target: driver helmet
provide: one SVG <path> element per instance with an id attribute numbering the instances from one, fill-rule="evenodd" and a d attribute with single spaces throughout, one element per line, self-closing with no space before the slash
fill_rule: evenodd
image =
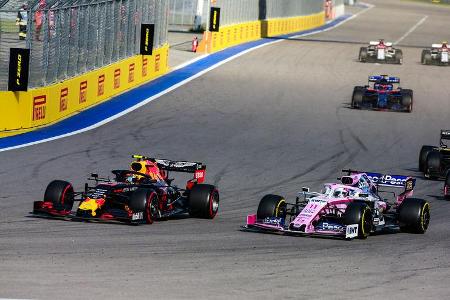
<path id="1" fill-rule="evenodd" d="M 163 177 L 161 174 L 161 171 L 156 163 L 150 160 L 145 160 L 143 161 L 135 161 L 131 163 L 131 170 L 145 174 L 151 177 L 152 180 L 160 181 L 165 179 Z M 139 179 L 143 177 L 142 175 L 137 175 L 137 174 L 133 176 L 137 176 L 140 177 Z"/>
<path id="2" fill-rule="evenodd" d="M 348 190 L 344 188 L 340 187 L 341 188 L 336 188 L 334 191 L 333 196 L 337 198 L 344 198 L 348 196 Z"/>

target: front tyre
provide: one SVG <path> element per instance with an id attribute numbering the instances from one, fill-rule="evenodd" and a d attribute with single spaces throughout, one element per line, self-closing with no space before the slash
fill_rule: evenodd
<path id="1" fill-rule="evenodd" d="M 430 50 L 423 50 L 422 53 L 421 61 L 423 65 L 427 65 L 430 64 L 432 59 L 431 52 Z"/>
<path id="2" fill-rule="evenodd" d="M 191 190 L 189 194 L 189 214 L 193 217 L 211 219 L 213 219 L 217 213 L 219 208 L 219 194 L 218 190 L 215 186 L 207 184 L 196 184 Z"/>
<path id="3" fill-rule="evenodd" d="M 404 89 L 402 94 L 401 103 L 403 108 L 408 112 L 412 112 L 413 104 L 413 91 L 409 89 Z"/>
<path id="4" fill-rule="evenodd" d="M 159 202 L 157 193 L 151 189 L 138 189 L 131 195 L 129 205 L 133 213 L 143 213 L 143 218 L 146 224 L 152 224 L 159 216 Z"/>
<path id="5" fill-rule="evenodd" d="M 395 53 L 395 62 L 398 64 L 402 64 L 403 62 L 403 55 L 402 50 L 397 50 Z"/>
<path id="6" fill-rule="evenodd" d="M 359 61 L 362 62 L 366 62 L 367 60 L 368 53 L 367 52 L 367 47 L 362 47 L 360 48 L 359 57 Z"/>
<path id="7" fill-rule="evenodd" d="M 351 107 L 354 108 L 360 108 L 363 102 L 364 95 L 365 89 L 362 87 L 357 86 L 356 88 L 355 86 L 352 96 Z"/>
<path id="8" fill-rule="evenodd" d="M 50 182 L 45 191 L 44 196 L 44 201 L 51 202 L 53 203 L 53 208 L 60 211 L 71 211 L 73 206 L 74 200 L 74 191 L 73 187 L 69 182 L 60 180 L 55 180 Z"/>
<path id="9" fill-rule="evenodd" d="M 414 198 L 406 198 L 400 206 L 398 211 L 399 219 L 399 223 L 401 231 L 408 232 L 417 233 L 421 234 L 425 233 L 428 228 L 430 220 L 430 206 L 428 202 L 422 199 Z"/>
<path id="10" fill-rule="evenodd" d="M 261 220 L 262 219 L 275 217 L 280 218 L 286 218 L 286 202 L 284 198 L 280 196 L 276 195 L 268 194 L 263 197 L 260 201 L 257 212 L 257 219 Z"/>
<path id="11" fill-rule="evenodd" d="M 372 230 L 373 226 L 373 218 L 371 210 L 367 204 L 362 202 L 351 202 L 347 207 L 344 214 L 344 224 L 349 225 L 358 224 L 358 238 L 362 239 L 366 239 L 370 234 Z"/>

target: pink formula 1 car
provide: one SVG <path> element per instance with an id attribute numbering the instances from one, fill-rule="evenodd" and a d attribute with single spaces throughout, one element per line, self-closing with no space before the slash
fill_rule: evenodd
<path id="1" fill-rule="evenodd" d="M 357 238 L 366 238 L 372 233 L 389 229 L 418 233 L 425 233 L 428 227 L 430 219 L 430 204 L 423 199 L 411 198 L 415 184 L 415 179 L 410 177 L 398 175 L 387 175 L 349 170 L 343 170 L 347 175 L 340 177 L 341 183 L 326 183 L 322 192 L 310 192 L 308 188 L 303 188 L 299 195 L 294 203 L 287 203 L 283 197 L 275 195 L 267 195 L 262 198 L 258 207 L 257 214 L 247 215 L 247 223 L 243 228 L 248 231 L 280 233 L 303 235 L 320 235 L 350 239 Z M 379 190 L 384 187 L 393 188 L 402 188 L 402 192 L 396 196 L 396 192 Z M 383 193 L 390 193 L 394 199 L 390 202 L 379 195 Z"/>

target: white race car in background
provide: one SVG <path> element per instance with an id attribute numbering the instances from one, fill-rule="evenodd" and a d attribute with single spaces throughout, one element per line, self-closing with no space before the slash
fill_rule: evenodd
<path id="1" fill-rule="evenodd" d="M 450 50 L 448 46 L 447 42 L 444 42 L 440 44 L 432 44 L 432 48 L 425 49 L 422 51 L 421 60 L 422 64 L 427 65 L 437 65 L 448 66 L 449 64 L 449 54 Z"/>
<path id="2" fill-rule="evenodd" d="M 392 42 L 385 42 L 382 39 L 378 41 L 371 41 L 367 47 L 360 47 L 359 58 L 360 62 L 386 63 L 397 64 L 402 64 L 403 58 L 402 50 L 398 49 L 392 47 Z"/>

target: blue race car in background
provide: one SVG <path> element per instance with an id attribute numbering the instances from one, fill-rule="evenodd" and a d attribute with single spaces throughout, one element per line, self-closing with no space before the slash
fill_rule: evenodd
<path id="1" fill-rule="evenodd" d="M 352 108 L 399 111 L 411 112 L 413 105 L 413 91 L 409 89 L 404 89 L 399 86 L 400 82 L 400 78 L 386 75 L 378 75 L 376 76 L 369 76 L 368 81 L 368 85 L 364 86 L 356 86 L 353 92 L 351 106 Z"/>

